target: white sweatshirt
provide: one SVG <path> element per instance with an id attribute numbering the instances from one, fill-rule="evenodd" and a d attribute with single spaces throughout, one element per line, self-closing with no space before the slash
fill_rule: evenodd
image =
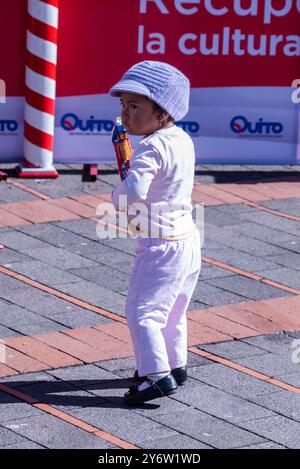
<path id="1" fill-rule="evenodd" d="M 180 128 L 175 126 L 159 130 L 142 140 L 137 147 L 131 159 L 129 172 L 127 178 L 112 191 L 112 202 L 117 210 L 128 210 L 129 217 L 134 225 L 139 224 L 141 230 L 139 234 L 143 237 L 182 238 L 188 237 L 195 227 L 192 217 L 191 195 L 193 191 L 195 159 L 194 145 L 189 135 Z M 126 196 L 124 205 L 121 201 L 120 196 Z"/>

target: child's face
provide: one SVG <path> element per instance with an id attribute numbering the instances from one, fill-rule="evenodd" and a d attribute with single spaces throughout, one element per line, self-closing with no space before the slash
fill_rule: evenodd
<path id="1" fill-rule="evenodd" d="M 151 134 L 160 128 L 159 116 L 157 110 L 156 111 L 152 101 L 145 97 L 137 94 L 129 93 L 121 93 L 121 102 L 122 114 L 121 112 L 122 121 L 128 133 L 134 135 L 149 135 Z"/>

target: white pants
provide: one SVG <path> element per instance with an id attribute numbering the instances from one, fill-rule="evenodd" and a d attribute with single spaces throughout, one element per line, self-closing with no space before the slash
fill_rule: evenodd
<path id="1" fill-rule="evenodd" d="M 184 240 L 173 241 L 156 238 L 138 239 L 136 257 L 131 276 L 125 311 L 132 339 L 137 368 L 140 376 L 154 373 L 167 372 L 174 368 L 185 366 L 187 361 L 187 327 L 186 312 L 200 273 L 201 261 L 200 233 L 196 230 L 189 238 Z"/>

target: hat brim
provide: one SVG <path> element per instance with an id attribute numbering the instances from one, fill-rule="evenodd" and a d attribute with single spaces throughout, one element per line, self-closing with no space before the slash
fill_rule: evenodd
<path id="1" fill-rule="evenodd" d="M 125 92 L 132 93 L 144 96 L 150 98 L 150 92 L 148 88 L 142 84 L 137 82 L 133 80 L 124 80 L 119 82 L 110 89 L 110 95 L 116 97 L 120 97 L 121 93 Z"/>

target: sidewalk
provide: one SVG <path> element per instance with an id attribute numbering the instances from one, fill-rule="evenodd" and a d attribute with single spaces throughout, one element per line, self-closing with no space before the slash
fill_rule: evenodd
<path id="1" fill-rule="evenodd" d="M 122 396 L 128 387 L 135 368 L 124 312 L 129 276 L 135 252 L 135 241 L 131 239 L 98 240 L 96 232 L 96 208 L 100 202 L 110 201 L 109 194 L 120 178 L 111 166 L 102 167 L 96 183 L 81 182 L 81 166 L 57 166 L 61 176 L 56 181 L 16 180 L 6 165 L 8 180 L 0 182 L 0 247 L 0 309 L 0 414 L 0 448 L 156 448 L 160 449 L 249 448 L 300 448 L 300 167 L 197 166 L 193 196 L 194 202 L 205 204 L 205 236 L 201 274 L 189 308 L 189 384 L 179 389 L 175 395 L 130 409 L 122 404 Z"/>

